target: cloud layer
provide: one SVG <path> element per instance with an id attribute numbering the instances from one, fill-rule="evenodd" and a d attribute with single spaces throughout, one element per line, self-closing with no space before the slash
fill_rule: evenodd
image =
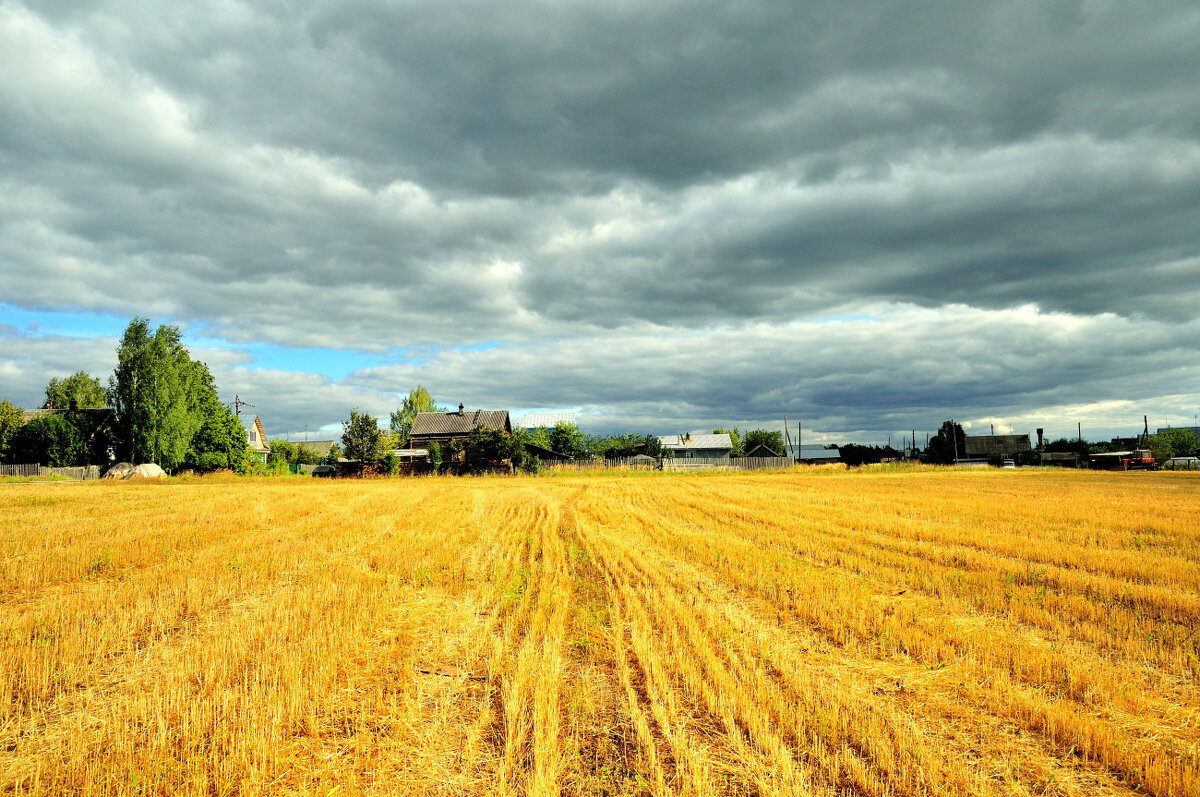
<path id="1" fill-rule="evenodd" d="M 1195 309 L 1200 298 L 1200 49 L 1200 8 L 1120 2 L 885 3 L 865 2 L 384 3 L 358 2 L 206 3 L 158 7 L 126 2 L 0 6 L 0 302 L 23 311 L 141 314 L 184 324 L 192 334 L 247 347 L 218 382 L 273 396 L 267 406 L 292 429 L 313 404 L 326 423 L 344 415 L 347 401 L 382 406 L 418 379 L 471 405 L 577 406 L 597 417 L 656 428 L 805 414 L 844 435 L 928 426 L 912 419 L 949 412 L 1012 418 L 1082 406 L 1121 406 L 1138 420 L 1146 403 L 1181 414 L 1197 403 Z M 51 372 L 99 364 L 98 339 L 80 341 L 69 364 L 63 339 L 12 328 L 0 334 L 0 393 L 34 401 Z M 254 345 L 340 348 L 377 357 L 378 365 L 335 380 L 307 368 L 256 369 Z"/>

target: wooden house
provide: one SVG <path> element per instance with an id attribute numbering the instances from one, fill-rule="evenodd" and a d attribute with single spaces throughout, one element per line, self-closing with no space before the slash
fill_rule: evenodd
<path id="1" fill-rule="evenodd" d="M 508 410 L 481 410 L 467 411 L 461 403 L 457 411 L 445 412 L 426 412 L 418 413 L 413 422 L 409 440 L 409 448 L 428 450 L 431 444 L 436 443 L 443 449 L 455 440 L 464 440 L 477 427 L 511 434 L 513 432 Z"/>

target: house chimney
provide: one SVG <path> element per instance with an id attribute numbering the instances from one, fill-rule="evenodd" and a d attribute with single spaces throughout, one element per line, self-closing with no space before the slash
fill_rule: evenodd
<path id="1" fill-rule="evenodd" d="M 461 402 L 458 406 L 458 413 L 460 416 L 464 415 L 464 406 Z"/>
<path id="2" fill-rule="evenodd" d="M 685 437 L 684 442 L 686 443 L 690 443 L 690 432 L 685 434 Z"/>

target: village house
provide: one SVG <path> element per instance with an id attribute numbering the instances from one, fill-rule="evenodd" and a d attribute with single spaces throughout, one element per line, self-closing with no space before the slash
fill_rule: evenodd
<path id="1" fill-rule="evenodd" d="M 445 412 L 419 412 L 414 419 L 409 439 L 409 448 L 428 450 L 431 444 L 436 443 L 443 449 L 454 441 L 462 441 L 477 427 L 512 434 L 512 428 L 508 410 L 482 410 L 466 411 L 461 403 L 457 411 Z"/>
<path id="2" fill-rule="evenodd" d="M 688 435 L 674 435 L 658 436 L 664 455 L 680 458 L 731 459 L 733 447 L 729 433 Z"/>
<path id="3" fill-rule="evenodd" d="M 239 417 L 247 433 L 247 444 L 250 451 L 265 461 L 265 457 L 270 451 L 267 438 L 259 416 L 255 415 L 252 421 L 239 415 Z"/>

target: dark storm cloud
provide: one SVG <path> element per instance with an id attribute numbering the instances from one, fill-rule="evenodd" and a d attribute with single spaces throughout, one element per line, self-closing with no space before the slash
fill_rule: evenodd
<path id="1" fill-rule="evenodd" d="M 1200 251 L 1192 220 L 1200 204 L 1200 93 L 1189 76 L 1200 72 L 1200 11 L 1175 4 L 1005 3 L 1001 4 L 773 3 L 522 4 L 342 2 L 147 8 L 119 3 L 39 9 L 5 5 L 8 88 L 0 91 L 1 153 L 12 192 L 41 193 L 49 206 L 9 215 L 3 235 L 15 271 L 71 250 L 78 267 L 43 270 L 40 286 L 13 280 L 10 300 L 36 307 L 143 308 L 206 321 L 222 334 L 280 339 L 285 334 L 269 317 L 324 298 L 311 341 L 371 345 L 399 326 L 440 342 L 526 334 L 531 314 L 580 329 L 671 317 L 675 324 L 794 317 L 855 297 L 999 307 L 1026 302 L 1082 313 L 1146 311 L 1186 318 L 1198 286 L 1190 262 Z M 144 290 L 130 293 L 123 278 L 132 268 Z M 253 309 L 246 300 L 263 282 L 270 284 Z M 74 291 L 66 284 L 79 268 L 89 275 Z M 1165 267 L 1163 280 L 1138 279 Z"/>
<path id="2" fill-rule="evenodd" d="M 711 329 L 613 332 L 605 338 L 533 343 L 476 350 L 446 349 L 421 360 L 362 369 L 342 379 L 258 367 L 251 353 L 193 347 L 191 355 L 208 363 L 227 401 L 236 393 L 251 401 L 272 436 L 308 432 L 314 440 L 337 436 L 350 407 L 369 412 L 384 421 L 410 387 L 423 383 L 444 406 L 462 402 L 472 408 L 573 408 L 587 431 L 672 433 L 728 426 L 777 428 L 783 416 L 803 422 L 807 441 L 871 441 L 933 431 L 945 418 L 955 418 L 973 428 L 1012 429 L 1019 433 L 1044 427 L 1051 436 L 1068 435 L 1079 421 L 1093 440 L 1131 432 L 1148 413 L 1153 425 L 1182 424 L 1195 413 L 1200 377 L 1193 366 L 1200 354 L 1200 327 L 1110 315 L 1084 319 L 1072 315 L 1039 313 L 1028 307 L 986 312 L 959 305 L 937 309 L 875 305 L 868 316 Z M 104 379 L 114 365 L 115 338 L 84 340 L 62 336 L 31 337 L 0 327 L 0 395 L 26 407 L 38 404 L 49 376 L 63 376 L 81 367 Z"/>
<path id="3" fill-rule="evenodd" d="M 601 352 L 589 341 L 569 341 L 498 350 L 445 352 L 431 362 L 363 370 L 347 381 L 381 391 L 422 382 L 444 403 L 488 407 L 582 407 L 584 425 L 611 430 L 638 428 L 665 433 L 723 425 L 777 425 L 783 414 L 833 438 L 879 439 L 880 433 L 935 429 L 945 419 L 1019 426 L 1018 432 L 1041 426 L 1063 433 L 1078 420 L 1094 429 L 1129 429 L 1145 412 L 1170 414 L 1176 423 L 1191 410 L 1200 379 L 1192 367 L 1200 350 L 1196 321 L 1184 326 L 1109 316 L 1083 320 L 1066 314 L 1041 314 L 1027 307 L 991 312 L 955 305 L 937 310 L 909 307 L 876 308 L 872 317 L 734 327 L 701 332 L 663 329 L 659 334 L 615 334 Z"/>
<path id="4" fill-rule="evenodd" d="M 501 342 L 489 357 L 521 364 L 513 384 L 538 377 L 523 352 L 575 352 L 559 403 L 625 408 L 616 415 L 647 417 L 679 399 L 649 382 L 592 385 L 595 352 L 632 351 L 671 364 L 683 342 L 763 367 L 800 319 L 871 313 L 912 320 L 889 334 L 936 340 L 948 318 L 967 334 L 992 334 L 991 313 L 1029 306 L 1103 330 L 1113 317 L 1160 343 L 1190 329 L 1200 295 L 1200 47 L 1200 7 L 1177 3 L 1091 2 L 911 3 L 887 2 L 296 2 L 153 4 L 117 2 L 0 5 L 0 300 L 17 308 L 168 317 L 212 338 L 382 352 Z M 840 428 L 867 428 L 886 408 L 927 406 L 931 395 L 919 387 L 873 403 L 888 375 L 864 347 L 842 350 L 835 367 L 765 381 L 760 409 L 740 403 L 753 379 L 705 380 L 692 419 L 751 419 L 792 400 L 841 406 Z M 1057 389 L 997 378 L 1006 368 L 951 351 L 935 385 L 968 403 L 1007 383 L 991 400 L 1038 407 Z M 765 341 L 755 355 L 738 356 L 728 330 L 752 330 Z M 305 388 L 357 402 L 357 386 L 314 378 Z M 1098 352 L 1067 387 L 1103 383 Z M 10 371 L 31 341 L 5 338 Z M 230 380 L 269 373 L 229 367 Z M 689 373 L 711 374 L 689 354 Z M 818 339 L 836 327 L 803 327 Z"/>

